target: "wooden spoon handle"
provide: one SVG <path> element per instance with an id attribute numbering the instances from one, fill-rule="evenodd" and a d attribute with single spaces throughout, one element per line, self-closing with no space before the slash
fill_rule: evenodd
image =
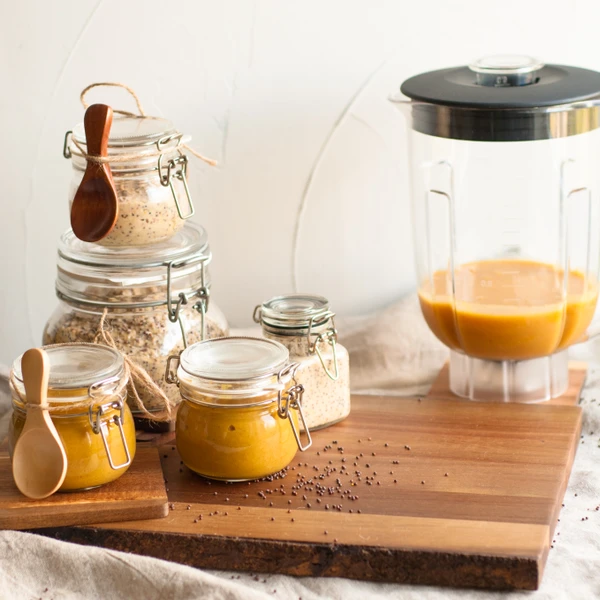
<path id="1" fill-rule="evenodd" d="M 38 348 L 34 348 L 25 352 L 22 358 L 21 365 L 23 380 L 25 388 L 27 404 L 38 404 L 43 408 L 47 408 L 47 395 L 49 375 L 50 368 L 48 356 L 44 350 Z"/>
<path id="2" fill-rule="evenodd" d="M 108 140 L 113 118 L 113 111 L 110 106 L 102 104 L 93 104 L 87 108 L 84 118 L 84 125 L 86 137 L 87 151 L 90 155 L 103 157 L 107 156 Z"/>

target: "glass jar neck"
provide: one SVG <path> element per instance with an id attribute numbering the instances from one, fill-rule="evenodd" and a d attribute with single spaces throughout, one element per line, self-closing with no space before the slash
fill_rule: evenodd
<path id="1" fill-rule="evenodd" d="M 265 338 L 274 340 L 286 346 L 291 356 L 302 358 L 307 357 L 312 355 L 311 348 L 311 344 L 306 332 L 282 333 L 281 330 L 276 331 L 270 328 L 263 327 L 263 335 Z"/>
<path id="2" fill-rule="evenodd" d="M 111 415 L 122 410 L 122 408 L 125 404 L 125 397 L 103 402 L 99 400 L 90 404 L 86 409 L 78 405 L 70 407 L 62 402 L 59 404 L 55 403 L 49 398 L 49 403 L 48 412 L 52 418 L 89 418 L 90 413 L 94 414 L 100 410 L 102 414 L 107 416 L 103 420 L 110 419 Z M 16 396 L 13 391 L 12 404 L 13 410 L 25 414 L 27 413 L 27 408 L 21 399 Z"/>
<path id="3" fill-rule="evenodd" d="M 210 276 L 204 260 L 186 267 L 174 268 L 168 265 L 134 269 L 93 269 L 95 273 L 89 267 L 81 268 L 75 263 L 59 258 L 56 286 L 57 296 L 62 300 L 79 305 L 93 311 L 101 311 L 106 307 L 113 309 L 150 309 L 161 306 L 177 304 L 183 296 L 186 303 L 195 304 L 203 300 L 206 310 L 210 293 Z"/>
<path id="4" fill-rule="evenodd" d="M 330 318 L 318 324 L 312 324 L 308 321 L 292 326 L 274 325 L 264 318 L 260 320 L 263 332 L 282 338 L 289 336 L 290 337 L 301 337 L 306 338 L 321 334 L 334 327 L 332 319 Z"/>
<path id="5" fill-rule="evenodd" d="M 51 415 L 70 416 L 78 416 L 87 415 L 91 409 L 95 411 L 101 408 L 105 412 L 112 409 L 120 410 L 121 406 L 112 406 L 116 403 L 124 404 L 127 393 L 126 389 L 127 377 L 125 372 L 122 368 L 118 374 L 102 381 L 91 382 L 88 387 L 66 388 L 49 387 L 47 392 L 48 410 Z M 24 385 L 22 381 L 13 376 L 9 379 L 12 396 L 13 408 L 17 410 L 26 411 L 26 394 Z"/>
<path id="6" fill-rule="evenodd" d="M 290 386 L 292 379 L 289 375 L 281 379 L 275 374 L 269 376 L 237 381 L 215 380 L 192 376 L 179 369 L 178 375 L 180 392 L 183 398 L 192 402 L 205 405 L 226 407 L 255 406 L 276 402 L 279 394 Z"/>
<path id="7" fill-rule="evenodd" d="M 335 333 L 335 328 L 332 320 L 330 319 L 315 326 L 308 323 L 306 325 L 295 327 L 276 327 L 263 320 L 262 325 L 263 335 L 268 338 L 279 342 L 286 346 L 293 355 L 300 356 L 310 356 L 314 354 L 314 345 L 316 341 L 330 333 Z"/>
<path id="8" fill-rule="evenodd" d="M 127 161 L 108 161 L 113 177 L 138 177 L 146 179 L 156 178 L 156 182 L 160 184 L 160 174 L 157 156 L 140 156 Z M 73 154 L 72 159 L 72 164 L 74 171 L 83 173 L 86 170 L 87 162 L 83 156 Z M 175 150 L 166 152 L 162 156 L 162 162 L 167 163 L 172 160 L 176 159 L 179 155 L 178 151 Z M 128 150 L 133 154 L 139 152 L 144 152 L 143 148 L 134 147 Z M 109 156 L 113 155 L 118 159 L 119 153 L 111 153 L 109 148 Z"/>
<path id="9" fill-rule="evenodd" d="M 173 131 L 169 132 L 165 131 L 161 134 L 157 133 L 141 143 L 132 143 L 125 139 L 119 140 L 109 139 L 107 151 L 108 161 L 112 174 L 118 176 L 139 173 L 139 174 L 156 172 L 156 177 L 160 179 L 161 166 L 183 155 L 184 142 L 190 141 L 190 137 Z M 87 147 L 83 131 L 78 131 L 75 127 L 75 132 L 67 131 L 65 138 L 64 157 L 72 160 L 73 168 L 77 171 L 85 171 L 87 164 L 85 154 Z"/>

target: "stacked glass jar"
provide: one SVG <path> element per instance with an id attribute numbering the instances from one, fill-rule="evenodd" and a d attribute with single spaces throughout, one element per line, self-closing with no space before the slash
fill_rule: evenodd
<path id="1" fill-rule="evenodd" d="M 137 398 L 130 392 L 128 400 L 138 427 L 155 431 L 172 427 L 165 417 L 165 402 L 171 408 L 180 403 L 179 393 L 164 382 L 167 356 L 180 352 L 189 344 L 208 338 L 220 337 L 228 334 L 228 325 L 223 314 L 211 299 L 211 282 L 208 266 L 212 258 L 206 232 L 202 227 L 186 222 L 195 212 L 187 183 L 187 158 L 183 144 L 187 139 L 167 119 L 126 115 L 114 118 L 108 141 L 108 157 L 118 201 L 118 219 L 108 235 L 96 243 L 82 242 L 69 230 L 62 235 L 59 243 L 56 288 L 59 304 L 44 330 L 43 343 L 96 342 L 112 345 L 149 375 L 150 381 L 136 386 Z M 86 141 L 84 128 L 82 123 L 65 135 L 64 156 L 72 160 L 74 172 L 69 198 L 71 203 L 87 166 L 85 155 Z"/>

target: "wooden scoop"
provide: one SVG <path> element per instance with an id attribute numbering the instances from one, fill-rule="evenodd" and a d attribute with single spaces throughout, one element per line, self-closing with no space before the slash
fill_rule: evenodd
<path id="1" fill-rule="evenodd" d="M 58 490 L 64 481 L 67 470 L 67 459 L 63 445 L 48 412 L 47 393 L 49 373 L 49 363 L 47 354 L 41 349 L 34 348 L 27 351 L 22 358 L 21 366 L 28 407 L 25 424 L 15 447 L 12 460 L 13 478 L 19 490 L 26 496 L 33 499 L 41 499 L 49 496 Z"/>
<path id="2" fill-rule="evenodd" d="M 73 231 L 78 238 L 87 242 L 96 242 L 107 236 L 114 228 L 118 215 L 118 202 L 111 171 L 107 163 L 99 164 L 88 160 L 86 170 L 74 198 L 71 208 L 71 224 Z M 112 124 L 113 112 L 110 106 L 99 104 L 93 104 L 87 109 L 84 118 L 84 125 L 86 137 L 87 153 L 92 156 L 106 157 L 110 130 Z"/>

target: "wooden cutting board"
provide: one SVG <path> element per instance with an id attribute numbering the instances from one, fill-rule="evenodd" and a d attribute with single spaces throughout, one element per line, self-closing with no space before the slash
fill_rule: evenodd
<path id="1" fill-rule="evenodd" d="M 161 446 L 161 459 L 166 478 L 171 510 L 166 519 L 38 531 L 62 539 L 148 555 L 197 567 L 316 576 L 338 576 L 375 581 L 500 589 L 536 589 L 539 585 L 578 442 L 582 411 L 576 404 L 586 371 L 574 368 L 566 404 L 527 405 L 476 403 L 452 399 L 447 390 L 438 389 L 425 399 L 354 396 L 352 414 L 345 422 L 314 434 L 312 449 L 297 456 L 283 477 L 249 484 L 223 484 L 204 480 L 183 467 L 172 443 Z"/>
<path id="2" fill-rule="evenodd" d="M 101 521 L 106 523 L 134 519 L 158 519 L 168 514 L 168 501 L 159 456 L 156 448 L 146 447 L 137 450 L 133 463 L 125 474 L 116 481 L 93 490 L 73 493 L 59 493 L 42 500 L 31 500 L 22 495 L 15 486 L 12 476 L 10 458 L 6 452 L 0 453 L 0 529 L 25 529 L 87 524 Z"/>

